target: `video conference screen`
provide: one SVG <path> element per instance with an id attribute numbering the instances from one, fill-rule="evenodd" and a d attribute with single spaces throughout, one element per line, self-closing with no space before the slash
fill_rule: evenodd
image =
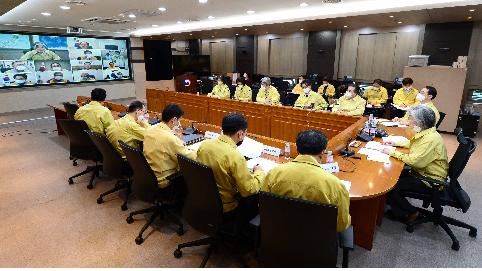
<path id="1" fill-rule="evenodd" d="M 4 88 L 11 87 L 20 87 L 36 85 L 62 84 L 84 82 L 118 80 L 131 79 L 128 48 L 126 39 L 93 38 L 87 37 L 37 35 L 0 33 L 0 87 Z"/>

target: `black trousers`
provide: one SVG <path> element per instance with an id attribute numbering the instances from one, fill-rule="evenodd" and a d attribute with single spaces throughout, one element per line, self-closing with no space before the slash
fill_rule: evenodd
<path id="1" fill-rule="evenodd" d="M 231 225 L 236 228 L 235 232 L 242 232 L 248 230 L 249 222 L 255 217 L 259 214 L 259 208 L 258 206 L 259 198 L 257 194 L 247 197 L 238 197 L 238 206 L 233 210 L 224 214 L 224 220 L 229 221 L 235 225 Z"/>
<path id="2" fill-rule="evenodd" d="M 404 196 L 406 192 L 411 192 L 424 193 L 431 194 L 431 189 L 422 182 L 410 174 L 406 174 L 401 176 L 393 190 L 388 193 L 387 201 L 390 206 L 392 211 L 396 216 L 403 217 L 407 216 L 416 212 L 417 210 Z"/>

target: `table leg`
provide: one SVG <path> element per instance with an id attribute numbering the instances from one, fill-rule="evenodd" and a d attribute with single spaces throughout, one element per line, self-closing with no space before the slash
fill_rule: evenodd
<path id="1" fill-rule="evenodd" d="M 67 119 L 67 113 L 65 111 L 55 108 L 54 109 L 54 113 L 56 121 L 57 131 L 58 131 L 58 135 L 62 135 L 65 134 L 60 125 L 59 124 L 58 120 L 63 119 Z"/>
<path id="2" fill-rule="evenodd" d="M 385 211 L 386 197 L 386 195 L 383 195 L 379 197 L 378 209 L 377 220 L 377 225 L 380 226 L 381 226 L 383 219 Z"/>
<path id="3" fill-rule="evenodd" d="M 380 205 L 384 205 L 384 195 L 377 197 L 368 199 L 351 201 L 350 206 L 350 211 L 354 233 L 355 244 L 368 250 L 371 250 L 373 246 L 373 242 L 376 226 L 380 218 L 379 219 Z"/>

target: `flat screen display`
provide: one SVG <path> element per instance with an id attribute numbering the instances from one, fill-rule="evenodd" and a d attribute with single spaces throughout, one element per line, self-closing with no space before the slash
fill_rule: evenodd
<path id="1" fill-rule="evenodd" d="M 210 56 L 206 55 L 200 55 L 196 56 L 188 55 L 173 55 L 173 65 L 174 75 L 181 75 L 187 73 L 194 73 L 200 76 L 206 76 L 210 74 Z"/>
<path id="2" fill-rule="evenodd" d="M 0 88 L 20 87 L 40 85 L 63 84 L 102 81 L 122 80 L 131 79 L 128 45 L 127 39 L 44 35 L 5 33 L 0 33 Z"/>

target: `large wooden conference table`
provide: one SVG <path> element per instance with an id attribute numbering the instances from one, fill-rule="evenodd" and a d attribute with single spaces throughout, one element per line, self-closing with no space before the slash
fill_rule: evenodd
<path id="1" fill-rule="evenodd" d="M 182 122 L 183 127 L 194 125 L 201 132 L 211 131 L 220 133 L 221 118 L 229 112 L 242 112 L 248 119 L 248 136 L 267 145 L 283 149 L 286 142 L 291 143 L 291 157 L 295 158 L 297 154 L 294 142 L 298 132 L 307 129 L 317 129 L 323 131 L 329 138 L 328 149 L 336 153 L 354 138 L 366 121 L 366 117 L 351 117 L 328 112 L 316 112 L 288 107 L 276 106 L 229 100 L 222 100 L 209 97 L 177 92 L 157 90 L 147 90 L 147 103 L 151 116 L 159 114 L 166 104 L 176 103 L 181 106 L 185 113 Z M 385 196 L 395 185 L 404 165 L 401 161 L 391 158 L 389 163 L 381 163 L 367 160 L 365 155 L 357 155 L 362 159 L 345 158 L 335 155 L 335 162 L 338 162 L 341 171 L 335 174 L 338 178 L 351 182 L 350 195 L 350 211 L 356 244 L 371 251 L 377 226 L 381 225 L 383 217 L 385 204 Z M 404 136 L 410 138 L 414 133 L 404 128 L 385 128 L 389 134 Z M 120 112 L 126 112 L 127 106 L 105 101 L 104 105 L 110 108 L 115 116 Z M 281 163 L 288 162 L 286 158 L 266 155 L 262 157 Z M 87 103 L 90 98 L 79 96 L 76 101 L 81 105 Z M 351 148 L 358 151 L 364 144 L 358 148 Z"/>

